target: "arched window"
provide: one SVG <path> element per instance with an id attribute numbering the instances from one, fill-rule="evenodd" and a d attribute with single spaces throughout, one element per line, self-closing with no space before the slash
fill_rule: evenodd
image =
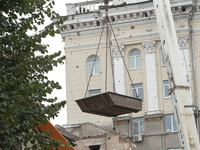
<path id="1" fill-rule="evenodd" d="M 88 61 L 89 75 L 89 76 L 92 75 L 99 75 L 100 74 L 99 59 L 96 57 L 91 57 Z"/>
<path id="2" fill-rule="evenodd" d="M 137 69 L 142 67 L 141 56 L 140 52 L 136 50 L 136 51 L 131 52 L 130 57 L 130 68 L 133 69 Z"/>

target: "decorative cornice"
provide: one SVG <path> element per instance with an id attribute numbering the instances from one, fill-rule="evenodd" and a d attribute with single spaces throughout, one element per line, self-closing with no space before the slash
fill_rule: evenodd
<path id="1" fill-rule="evenodd" d="M 154 8 L 152 2 L 148 3 L 142 4 L 143 7 L 142 10 L 140 5 L 127 5 L 123 7 L 117 7 L 119 6 L 111 7 L 109 9 L 109 15 L 108 13 L 111 23 L 115 28 L 126 27 L 131 25 L 134 26 L 146 24 L 155 23 L 156 22 L 156 18 Z M 73 16 L 69 16 L 67 21 L 65 21 L 64 26 L 66 26 L 67 31 L 63 32 L 62 33 L 63 38 L 71 36 L 84 35 L 96 33 L 101 31 L 93 31 L 97 29 L 102 25 L 102 21 L 105 17 L 105 13 L 104 9 L 100 9 L 99 12 L 91 12 L 89 13 L 85 12 L 81 14 L 74 14 Z M 191 12 L 192 4 L 192 0 L 188 1 L 182 0 L 176 0 L 170 3 L 172 3 L 172 9 L 174 20 L 183 19 L 188 19 Z M 197 4 L 195 13 L 193 19 L 200 19 L 199 8 L 200 8 L 199 4 L 198 6 Z M 90 6 L 91 2 L 83 2 L 88 5 L 88 9 L 90 10 L 89 4 Z M 180 23 L 180 27 L 184 27 L 184 25 Z M 82 3 L 80 3 L 81 7 L 87 7 L 82 5 Z M 79 5 L 77 2 L 77 6 Z M 78 32 L 78 34 L 75 33 Z M 149 31 L 151 30 L 146 30 Z"/>
<path id="2" fill-rule="evenodd" d="M 142 44 L 144 47 L 146 55 L 147 54 L 155 53 L 156 41 L 145 41 L 147 42 L 143 42 Z"/>
<path id="3" fill-rule="evenodd" d="M 124 45 L 119 45 L 119 49 L 117 45 L 113 45 L 112 44 L 111 49 L 113 56 L 113 58 L 117 58 L 122 57 L 124 56 Z M 123 56 L 121 56 L 121 55 L 122 55 Z"/>
<path id="4" fill-rule="evenodd" d="M 71 30 L 70 32 L 68 31 L 63 32 L 62 34 L 62 38 L 69 37 L 84 35 L 86 35 L 98 33 L 102 32 L 102 25 L 100 28 L 99 26 L 97 27 L 89 28 L 85 29 L 85 28 L 77 30 L 73 30 L 73 33 Z M 134 22 L 131 20 L 132 21 L 127 21 L 125 22 L 119 21 L 116 23 L 111 24 L 113 29 L 127 27 L 142 25 L 147 24 L 156 23 L 156 19 L 151 19 L 153 20 L 141 20 L 143 21 L 137 20 L 139 21 Z"/>
<path id="5" fill-rule="evenodd" d="M 102 30 L 102 26 L 93 26 L 90 24 L 88 24 L 88 27 L 83 27 L 82 23 L 81 26 L 80 24 L 81 28 L 74 29 L 69 31 L 66 31 L 62 32 L 62 38 L 69 37 L 84 35 L 94 34 L 96 33 L 100 33 Z M 155 23 L 157 22 L 155 17 L 154 17 L 149 20 L 145 19 L 135 19 L 137 20 L 131 19 L 122 21 L 120 20 L 111 23 L 113 29 L 120 28 L 128 27 L 133 26 L 137 26 L 142 25 Z M 189 18 L 189 14 L 186 14 L 182 15 L 174 16 L 174 20 L 184 19 L 188 19 Z M 197 16 L 193 17 L 196 19 L 197 19 Z M 200 20 L 200 16 L 198 16 L 199 18 Z M 102 22 L 102 20 L 99 21 Z"/>

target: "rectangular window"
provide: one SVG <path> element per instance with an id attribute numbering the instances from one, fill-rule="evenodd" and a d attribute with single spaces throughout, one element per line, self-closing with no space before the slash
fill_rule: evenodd
<path id="1" fill-rule="evenodd" d="M 136 118 L 138 119 L 133 119 L 133 135 L 145 135 L 145 122 L 144 118 Z"/>
<path id="2" fill-rule="evenodd" d="M 129 128 L 129 124 L 130 124 L 129 120 L 116 120 L 115 123 L 116 133 L 121 134 L 119 135 L 124 135 L 128 136 L 130 133 Z"/>
<path id="3" fill-rule="evenodd" d="M 140 55 L 138 56 L 132 56 L 130 57 L 131 61 L 130 60 L 131 64 L 131 69 L 137 69 L 142 67 L 141 56 Z"/>
<path id="4" fill-rule="evenodd" d="M 164 98 L 170 98 L 170 95 L 168 94 L 169 88 L 169 82 L 167 81 L 163 81 L 164 93 Z"/>
<path id="5" fill-rule="evenodd" d="M 166 115 L 165 118 L 165 123 L 166 133 L 177 132 L 177 129 L 175 120 L 174 115 Z"/>
<path id="6" fill-rule="evenodd" d="M 131 51 L 130 58 L 130 69 L 138 69 L 142 67 L 141 54 L 139 51 L 135 50 L 132 52 Z"/>
<path id="7" fill-rule="evenodd" d="M 88 61 L 89 72 L 89 76 L 92 75 L 100 75 L 100 66 L 99 59 L 96 57 L 91 57 Z"/>
<path id="8" fill-rule="evenodd" d="M 91 96 L 96 95 L 101 93 L 101 90 L 99 89 L 95 90 L 89 90 L 89 96 Z"/>
<path id="9" fill-rule="evenodd" d="M 135 69 L 136 68 L 135 61 L 135 57 L 130 57 L 131 61 L 130 60 L 131 64 L 131 69 Z"/>
<path id="10" fill-rule="evenodd" d="M 161 56 L 162 62 L 162 66 L 165 66 L 166 65 L 164 55 L 163 50 L 161 50 Z"/>
<path id="11" fill-rule="evenodd" d="M 139 55 L 140 56 L 136 56 L 136 62 L 137 64 L 136 68 L 141 68 L 142 67 L 141 56 Z"/>
<path id="12" fill-rule="evenodd" d="M 99 61 L 96 61 L 95 64 L 93 62 L 89 62 L 89 75 L 91 74 L 91 70 L 92 71 L 92 75 L 99 75 L 100 74 Z M 92 67 L 93 68 L 93 72 L 92 69 Z M 94 68 L 93 66 L 94 64 Z"/>
<path id="13" fill-rule="evenodd" d="M 136 94 L 137 93 L 139 97 L 139 99 L 142 99 L 143 101 L 143 84 L 136 84 L 132 85 L 132 96 L 136 98 L 137 97 Z"/>

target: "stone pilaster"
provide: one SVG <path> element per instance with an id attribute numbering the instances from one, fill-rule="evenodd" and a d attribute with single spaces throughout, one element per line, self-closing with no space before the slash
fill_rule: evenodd
<path id="1" fill-rule="evenodd" d="M 119 48 L 120 46 L 120 51 L 119 50 L 117 46 L 113 46 L 111 47 L 113 58 L 114 68 L 115 84 L 116 92 L 120 94 L 125 94 L 125 88 L 124 73 L 124 65 L 122 57 L 125 55 L 124 54 L 124 45 L 120 45 Z M 121 56 L 120 52 L 121 51 L 122 55 L 123 56 Z"/>
<path id="2" fill-rule="evenodd" d="M 113 55 L 113 58 L 120 58 L 122 53 L 122 57 L 124 56 L 124 45 L 119 45 L 119 48 L 118 48 L 118 46 L 112 46 L 111 49 Z M 121 50 L 121 53 L 120 53 Z M 120 48 L 120 49 L 119 49 Z"/>
<path id="3" fill-rule="evenodd" d="M 160 113 L 158 103 L 157 86 L 156 68 L 155 52 L 156 42 L 157 41 L 146 41 L 148 42 L 143 42 L 142 44 L 144 47 L 145 53 L 146 71 L 147 95 L 147 100 L 148 106 L 147 115 L 150 115 Z"/>

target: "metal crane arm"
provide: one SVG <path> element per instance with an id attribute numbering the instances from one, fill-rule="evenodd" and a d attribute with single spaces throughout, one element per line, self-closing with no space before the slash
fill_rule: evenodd
<path id="1" fill-rule="evenodd" d="M 161 44 L 163 49 L 164 56 L 166 61 L 166 65 L 168 77 L 170 83 L 171 89 L 171 94 L 172 102 L 174 107 L 174 111 L 175 119 L 177 124 L 178 132 L 179 139 L 181 148 L 185 150 L 200 150 L 199 142 L 199 138 L 197 132 L 194 115 L 193 110 L 191 107 L 184 107 L 187 105 L 192 105 L 192 98 L 190 95 L 189 86 L 184 75 L 184 73 L 179 47 L 177 39 L 176 32 L 173 19 L 169 0 L 153 0 L 154 5 L 156 14 L 157 22 L 161 40 Z"/>

